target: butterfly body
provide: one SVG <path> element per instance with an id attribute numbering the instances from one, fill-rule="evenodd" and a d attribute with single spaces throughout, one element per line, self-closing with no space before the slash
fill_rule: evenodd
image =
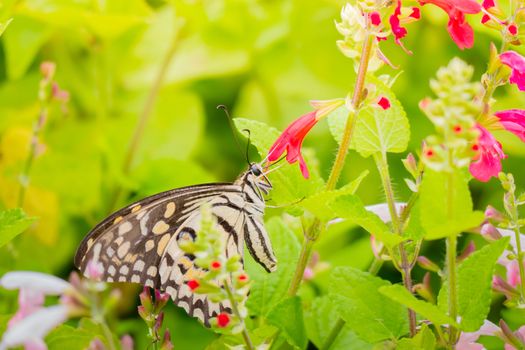
<path id="1" fill-rule="evenodd" d="M 243 256 L 245 241 L 251 256 L 269 272 L 276 270 L 276 261 L 263 221 L 265 205 L 263 194 L 271 191 L 271 185 L 257 164 L 253 164 L 248 171 L 244 173 L 233 183 L 214 183 L 185 187 L 157 194 L 132 204 L 116 212 L 100 223 L 87 235 L 78 248 L 74 264 L 85 274 L 90 262 L 100 265 L 103 271 L 101 279 L 110 282 L 127 282 L 138 283 L 167 292 L 178 305 L 186 310 L 189 315 L 196 317 L 208 326 L 210 318 L 231 307 L 226 304 L 218 304 L 207 300 L 206 296 L 193 293 L 186 283 L 190 280 L 199 278 L 205 271 L 194 264 L 195 256 L 180 249 L 179 242 L 186 240 L 194 240 L 200 229 L 201 215 L 200 207 L 206 202 L 210 207 L 212 215 L 217 219 L 217 228 L 222 235 L 225 243 L 225 253 L 227 257 L 236 254 Z"/>

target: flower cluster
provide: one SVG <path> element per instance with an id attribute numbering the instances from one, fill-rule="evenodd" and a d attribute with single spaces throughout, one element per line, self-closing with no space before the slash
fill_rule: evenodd
<path id="1" fill-rule="evenodd" d="M 196 256 L 195 263 L 202 271 L 197 277 L 186 282 L 188 286 L 194 293 L 205 294 L 210 301 L 227 306 L 230 312 L 222 311 L 210 322 L 213 327 L 222 332 L 233 334 L 237 334 L 245 330 L 244 320 L 247 316 L 248 312 L 245 305 L 250 287 L 250 281 L 242 266 L 240 254 L 231 254 L 231 247 L 229 250 L 230 254 L 226 256 L 226 243 L 217 227 L 217 220 L 213 217 L 209 206 L 203 205 L 201 209 L 202 219 L 195 241 L 188 241 L 181 244 L 181 249 Z"/>
<path id="2" fill-rule="evenodd" d="M 474 69 L 458 58 L 454 58 L 447 67 L 443 67 L 438 70 L 436 79 L 431 81 L 431 90 L 437 95 L 437 99 L 426 98 L 420 104 L 421 108 L 434 124 L 438 133 L 426 139 L 422 158 L 426 165 L 437 171 L 450 171 L 454 168 L 459 168 L 467 166 L 472 158 L 478 155 L 480 147 L 478 140 L 480 130 L 476 128 L 475 117 L 481 112 L 481 104 L 476 99 L 481 90 L 481 84 L 471 82 Z"/>
<path id="3" fill-rule="evenodd" d="M 471 165 L 470 170 L 473 176 L 480 181 L 487 181 L 493 177 L 497 177 L 502 168 L 501 160 L 507 157 L 503 151 L 502 146 L 490 132 L 492 130 L 499 130 L 504 129 L 516 135 L 525 143 L 525 110 L 517 109 L 504 110 L 490 113 L 490 104 L 477 120 L 477 128 L 480 132 L 479 141 L 479 155 Z M 514 51 L 507 51 L 498 55 L 494 48 L 492 48 L 491 61 L 487 72 L 483 79 L 483 84 L 486 91 L 493 89 L 503 84 L 508 80 L 512 84 L 516 84 L 521 91 L 525 90 L 525 58 Z M 507 66 L 511 69 L 510 78 Z"/>

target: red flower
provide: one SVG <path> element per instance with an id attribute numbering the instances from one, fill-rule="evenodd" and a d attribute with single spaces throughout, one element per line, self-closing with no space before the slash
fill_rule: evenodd
<path id="1" fill-rule="evenodd" d="M 229 323 L 230 322 L 230 318 L 228 314 L 223 312 L 217 315 L 217 322 L 218 326 L 222 328 L 226 327 Z"/>
<path id="2" fill-rule="evenodd" d="M 301 149 L 304 138 L 314 125 L 318 122 L 318 118 L 316 117 L 317 111 L 313 111 L 304 115 L 297 119 L 288 126 L 270 148 L 268 155 L 268 161 L 272 162 L 278 160 L 281 155 L 286 151 L 286 160 L 291 164 L 299 160 L 300 170 L 305 178 L 309 178 L 309 173 L 305 162 L 301 153 Z"/>
<path id="3" fill-rule="evenodd" d="M 244 282 L 248 280 L 248 276 L 246 274 L 242 274 L 238 276 L 238 280 L 241 282 Z"/>
<path id="4" fill-rule="evenodd" d="M 221 263 L 218 261 L 213 261 L 211 264 L 211 268 L 215 270 L 219 269 L 221 267 Z"/>
<path id="5" fill-rule="evenodd" d="M 474 35 L 472 27 L 466 22 L 465 14 L 478 14 L 481 10 L 481 6 L 473 0 L 419 0 L 422 5 L 429 4 L 427 3 L 433 4 L 441 8 L 448 14 L 449 18 L 447 29 L 451 37 L 460 49 L 469 48 L 473 47 Z"/>
<path id="6" fill-rule="evenodd" d="M 200 283 L 196 280 L 189 280 L 187 283 L 188 287 L 193 291 L 195 291 L 200 285 Z"/>
<path id="7" fill-rule="evenodd" d="M 501 170 L 502 169 L 501 160 L 507 157 L 504 153 L 500 144 L 489 131 L 482 126 L 478 124 L 476 126 L 480 133 L 477 146 L 479 151 L 478 155 L 474 158 L 476 161 L 470 164 L 469 170 L 474 177 L 480 181 L 484 182 L 488 181 L 491 177 L 496 177 Z"/>
<path id="8" fill-rule="evenodd" d="M 411 52 L 404 47 L 400 40 L 406 36 L 407 32 L 406 28 L 402 27 L 400 17 L 402 15 L 401 10 L 401 5 L 402 5 L 400 0 L 398 0 L 394 13 L 390 16 L 389 21 L 391 26 L 392 34 L 393 32 L 395 42 L 404 49 L 407 53 L 411 54 Z M 416 7 L 412 7 L 412 13 L 408 17 L 416 20 L 420 18 L 420 10 Z"/>
<path id="9" fill-rule="evenodd" d="M 499 55 L 499 57 L 502 63 L 510 67 L 512 71 L 509 81 L 512 85 L 512 83 L 516 84 L 521 91 L 525 91 L 525 58 L 519 54 L 513 51 L 507 51 Z"/>

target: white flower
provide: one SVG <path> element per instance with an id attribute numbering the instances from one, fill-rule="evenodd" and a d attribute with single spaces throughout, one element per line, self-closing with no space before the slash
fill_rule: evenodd
<path id="1" fill-rule="evenodd" d="M 68 308 L 64 305 L 56 305 L 45 308 L 42 308 L 16 323 L 5 332 L 0 343 L 0 350 L 4 350 L 12 347 L 25 346 L 25 350 L 34 349 L 48 349 L 42 339 L 54 328 L 67 320 L 68 316 Z"/>
<path id="2" fill-rule="evenodd" d="M 37 292 L 41 292 L 45 295 L 61 295 L 72 286 L 66 281 L 54 276 L 42 273 L 29 271 L 17 271 L 6 273 L 0 280 L 0 284 L 3 288 L 11 290 L 18 289 L 25 289 Z"/>

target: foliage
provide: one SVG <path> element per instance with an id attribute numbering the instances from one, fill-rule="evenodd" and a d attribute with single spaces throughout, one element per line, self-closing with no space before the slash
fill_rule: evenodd
<path id="1" fill-rule="evenodd" d="M 46 344 L 48 349 L 291 349 L 436 349 L 468 346 L 492 349 L 525 347 L 525 248 L 523 211 L 525 179 L 520 173 L 525 155 L 525 112 L 517 108 L 525 102 L 524 10 L 512 1 L 489 2 L 437 0 L 390 2 L 355 0 L 347 2 L 224 0 L 212 1 L 134 0 L 82 1 L 48 0 L 7 0 L 0 5 L 0 348 Z M 276 272 L 267 273 L 248 253 L 230 256 L 209 207 L 203 205 L 201 228 L 193 242 L 178 245 L 197 267 L 175 281 L 202 299 L 223 303 L 208 329 L 156 289 L 154 304 L 147 288 L 139 295 L 132 284 L 104 283 L 104 269 L 95 260 L 83 267 L 84 278 L 74 274 L 73 257 L 82 239 L 98 222 L 119 208 L 162 191 L 202 183 L 232 181 L 252 164 L 259 164 L 273 186 L 266 197 L 265 226 L 278 263 Z M 8 272 L 30 270 L 45 273 L 31 283 Z M 33 321 L 63 308 L 52 323 Z M 269 157 L 280 146 L 280 160 Z"/>

